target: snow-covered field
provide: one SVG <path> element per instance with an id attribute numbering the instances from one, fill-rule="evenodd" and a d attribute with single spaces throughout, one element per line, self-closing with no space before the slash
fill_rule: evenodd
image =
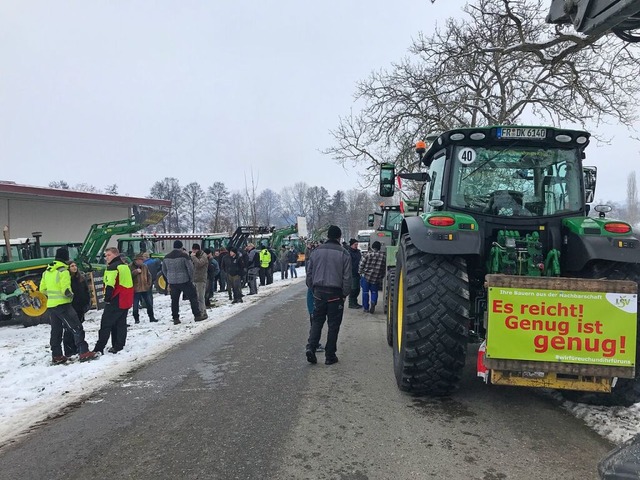
<path id="1" fill-rule="evenodd" d="M 154 296 L 154 309 L 159 323 L 148 323 L 145 309 L 141 311 L 141 323 L 136 325 L 130 315 L 126 349 L 116 354 L 105 353 L 100 359 L 84 363 L 75 362 L 64 365 L 52 366 L 49 342 L 50 327 L 46 324 L 27 328 L 17 327 L 0 327 L 0 445 L 4 444 L 38 423 L 56 415 L 65 407 L 85 398 L 95 391 L 179 344 L 186 341 L 215 326 L 267 296 L 275 293 L 304 278 L 304 268 L 298 268 L 298 279 L 280 280 L 279 273 L 274 274 L 274 284 L 260 288 L 257 296 L 245 296 L 243 304 L 231 304 L 225 293 L 216 293 L 216 300 L 219 306 L 208 310 L 209 319 L 194 324 L 188 301 L 181 302 L 181 325 L 172 325 L 169 296 L 158 295 Z M 596 407 L 564 401 L 563 406 L 604 437 L 618 444 L 640 432 L 640 402 L 629 408 L 615 407 Z M 84 325 L 89 346 L 93 349 L 99 327 L 101 312 L 88 312 Z"/>

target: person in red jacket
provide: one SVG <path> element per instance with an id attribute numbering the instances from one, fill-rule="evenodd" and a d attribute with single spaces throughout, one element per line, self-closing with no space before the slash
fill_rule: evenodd
<path id="1" fill-rule="evenodd" d="M 129 265 L 123 261 L 117 248 L 111 247 L 106 249 L 104 254 L 107 262 L 107 268 L 104 275 L 105 292 L 104 296 L 105 306 L 101 320 L 101 325 L 98 336 L 98 340 L 93 350 L 102 354 L 110 335 L 112 336 L 112 346 L 109 350 L 110 353 L 116 353 L 123 349 L 126 343 L 127 327 L 126 320 L 128 311 L 133 305 L 134 292 L 132 276 Z M 115 326 L 114 334 L 110 334 Z"/>

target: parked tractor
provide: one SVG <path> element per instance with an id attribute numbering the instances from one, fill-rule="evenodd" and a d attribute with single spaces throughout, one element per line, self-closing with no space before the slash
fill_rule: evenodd
<path id="1" fill-rule="evenodd" d="M 6 321 L 22 317 L 25 326 L 33 325 L 40 322 L 41 318 L 46 312 L 46 298 L 38 289 L 42 274 L 47 267 L 54 259 L 50 257 L 0 263 L 0 321 Z M 114 235 L 121 235 L 130 234 L 150 225 L 157 223 L 166 215 L 166 211 L 143 208 L 135 208 L 134 215 L 126 219 L 101 223 L 92 225 L 80 249 L 74 259 L 80 269 L 90 274 L 90 281 L 93 291 L 94 307 L 98 307 L 102 298 L 101 279 L 105 266 L 102 255 L 104 249 Z"/>
<path id="2" fill-rule="evenodd" d="M 640 245 L 628 223 L 607 218 L 610 206 L 595 206 L 596 216 L 588 216 L 596 185 L 596 168 L 581 165 L 590 135 L 583 131 L 543 127 L 490 127 L 452 129 L 439 135 L 429 148 L 417 148 L 421 162 L 426 166 L 424 213 L 401 220 L 393 286 L 388 296 L 395 376 L 399 389 L 417 394 L 446 395 L 458 388 L 470 340 L 481 342 L 477 362 L 478 376 L 493 384 L 554 388 L 590 392 L 598 397 L 604 392 L 611 401 L 625 403 L 634 384 L 637 347 L 637 283 L 640 272 Z M 393 196 L 395 173 L 392 168 L 381 171 L 380 195 Z"/>

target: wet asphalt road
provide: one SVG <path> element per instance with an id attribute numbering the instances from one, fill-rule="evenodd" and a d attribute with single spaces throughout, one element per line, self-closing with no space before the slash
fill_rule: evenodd
<path id="1" fill-rule="evenodd" d="M 474 357 L 469 357 L 467 373 L 460 391 L 450 399 L 415 398 L 398 392 L 392 373 L 391 349 L 386 345 L 384 314 L 370 315 L 347 309 L 339 341 L 338 365 L 308 365 L 304 355 L 308 324 L 303 283 L 268 298 L 130 375 L 0 451 L 0 479 L 339 479 L 343 480 L 388 479 L 567 479 L 597 479 L 596 463 L 612 446 L 536 390 L 485 386 L 474 378 Z"/>

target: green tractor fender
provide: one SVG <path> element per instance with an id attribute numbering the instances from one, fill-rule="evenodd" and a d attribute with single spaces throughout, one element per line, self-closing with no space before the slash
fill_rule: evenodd
<path id="1" fill-rule="evenodd" d="M 614 236 L 616 237 L 593 235 L 581 235 L 571 232 L 565 235 L 566 248 L 563 255 L 561 255 L 561 265 L 563 271 L 580 271 L 590 262 L 596 260 L 601 260 L 624 263 L 640 263 L 640 242 L 635 236 Z"/>
<path id="2" fill-rule="evenodd" d="M 404 218 L 401 229 L 401 234 L 409 233 L 413 243 L 419 250 L 427 253 L 443 255 L 479 255 L 481 251 L 481 235 L 478 229 L 478 223 L 471 216 L 457 213 L 439 212 L 435 212 L 413 217 Z M 443 223 L 442 227 L 429 222 Z M 445 219 L 444 223 L 439 219 Z"/>

